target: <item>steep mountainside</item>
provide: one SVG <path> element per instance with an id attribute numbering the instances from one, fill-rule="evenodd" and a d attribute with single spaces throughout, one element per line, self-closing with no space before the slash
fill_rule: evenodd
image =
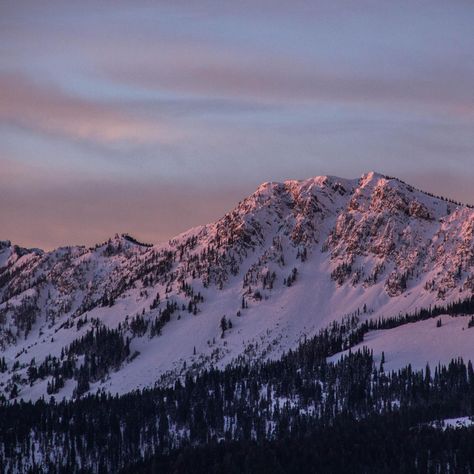
<path id="1" fill-rule="evenodd" d="M 246 360 L 256 361 L 266 358 L 276 358 L 333 321 L 354 315 L 361 321 L 394 316 L 472 296 L 474 288 L 474 209 L 421 192 L 397 179 L 370 172 L 357 180 L 324 177 L 280 183 L 265 183 L 217 222 L 193 229 L 164 244 L 149 246 L 123 234 L 93 248 L 65 247 L 50 252 L 13 246 L 9 241 L 0 242 L 0 391 L 8 398 L 36 399 L 42 396 L 70 397 L 101 389 L 121 393 L 157 383 L 166 384 L 189 371 Z M 462 337 L 464 357 L 473 345 L 467 333 Z M 457 345 L 449 343 L 443 357 L 456 357 Z M 437 345 L 431 344 L 432 351 L 422 356 L 437 362 Z M 454 326 L 446 325 L 447 337 L 456 338 Z M 416 325 L 421 337 L 426 334 L 423 324 Z M 459 333 L 468 325 L 459 323 L 456 327 Z"/>

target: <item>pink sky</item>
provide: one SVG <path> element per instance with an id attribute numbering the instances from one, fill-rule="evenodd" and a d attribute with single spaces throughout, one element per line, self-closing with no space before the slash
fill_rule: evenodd
<path id="1" fill-rule="evenodd" d="M 474 3 L 467 1 L 454 2 L 296 1 L 219 2 L 203 1 L 154 2 L 121 0 L 114 2 L 5 2 L 0 5 L 0 216 L 3 238 L 22 245 L 48 248 L 71 243 L 92 244 L 118 232 L 128 232 L 150 242 L 162 241 L 190 227 L 216 219 L 264 181 L 307 177 L 324 174 L 356 177 L 369 170 L 395 175 L 424 189 L 474 203 L 474 51 Z"/>

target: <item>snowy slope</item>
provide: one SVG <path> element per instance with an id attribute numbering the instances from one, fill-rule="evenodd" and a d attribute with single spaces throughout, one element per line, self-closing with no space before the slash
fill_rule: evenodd
<path id="1" fill-rule="evenodd" d="M 398 180 L 371 172 L 354 181 L 329 176 L 281 183 L 265 183 L 217 222 L 187 231 L 164 244 L 149 247 L 127 236 L 117 236 L 93 248 L 67 247 L 48 252 L 17 248 L 7 241 L 0 243 L 0 357 L 5 357 L 7 370 L 0 374 L 0 388 L 8 397 L 15 384 L 21 397 L 36 399 L 44 395 L 52 376 L 28 380 L 27 367 L 40 365 L 49 355 L 61 360 L 61 351 L 100 324 L 117 330 L 130 341 L 130 355 L 98 380 L 91 381 L 90 390 L 102 389 L 122 393 L 141 387 L 170 382 L 187 372 L 212 365 L 221 366 L 245 358 L 252 361 L 269 357 L 277 357 L 334 320 L 367 307 L 363 317 L 389 316 L 472 295 L 474 285 L 474 210 L 424 193 Z M 374 348 L 399 344 L 406 344 L 406 361 L 416 356 L 416 339 L 412 344 L 399 327 L 388 338 L 370 334 Z M 446 325 L 437 332 L 447 336 L 429 344 L 419 362 L 443 360 L 439 348 L 450 344 L 449 338 L 459 336 Z M 474 329 L 462 335 L 463 357 L 474 357 Z M 73 376 L 53 395 L 71 397 L 77 380 Z M 433 320 L 415 325 L 422 345 L 434 324 Z M 132 320 L 138 316 L 145 323 L 145 331 L 134 331 Z M 223 316 L 233 324 L 223 335 L 220 325 Z M 153 334 L 152 325 L 160 320 L 161 334 Z M 166 305 L 176 308 L 171 314 L 166 314 Z"/>
<path id="2" fill-rule="evenodd" d="M 452 359 L 461 358 L 465 360 L 474 360 L 474 328 L 468 328 L 469 317 L 454 317 L 445 315 L 431 319 L 407 324 L 388 330 L 380 330 L 369 332 L 362 343 L 352 348 L 353 352 L 365 346 L 373 351 L 375 361 L 380 364 L 383 352 L 385 361 L 383 366 L 386 371 L 398 370 L 410 364 L 414 370 L 423 370 L 428 363 L 433 370 L 439 364 L 447 366 Z M 337 360 L 348 351 L 344 352 L 332 357 L 331 360 Z M 440 319 L 442 323 L 441 327 L 437 327 L 437 323 Z"/>

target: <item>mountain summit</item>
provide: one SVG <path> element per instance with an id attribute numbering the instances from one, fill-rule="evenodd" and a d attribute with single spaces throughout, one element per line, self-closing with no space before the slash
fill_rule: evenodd
<path id="1" fill-rule="evenodd" d="M 470 297 L 474 289 L 474 209 L 418 190 L 398 179 L 371 172 L 352 180 L 325 175 L 301 181 L 266 182 L 215 223 L 191 229 L 166 243 L 152 246 L 140 243 L 128 235 L 118 235 L 94 247 L 63 247 L 49 252 L 21 248 L 6 240 L 0 243 L 0 392 L 11 398 L 36 399 L 43 396 L 73 397 L 101 389 L 119 394 L 141 387 L 171 383 L 183 375 L 213 366 L 275 358 L 334 321 L 356 314 L 361 320 L 376 320 Z M 469 351 L 472 343 L 461 338 L 457 346 L 446 340 L 444 350 L 429 345 L 424 359 L 436 360 L 451 357 L 456 350 Z M 421 345 L 430 332 L 414 324 Z M 441 329 L 437 334 L 456 329 Z"/>

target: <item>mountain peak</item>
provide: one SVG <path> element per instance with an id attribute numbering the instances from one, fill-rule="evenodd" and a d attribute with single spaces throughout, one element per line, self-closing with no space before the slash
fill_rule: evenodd
<path id="1" fill-rule="evenodd" d="M 387 180 L 387 176 L 382 174 L 375 171 L 370 171 L 368 172 L 363 174 L 360 179 L 359 182 L 361 187 L 365 187 L 372 184 L 377 183 L 381 180 Z"/>
<path id="2" fill-rule="evenodd" d="M 63 349 L 103 325 L 130 342 L 131 357 L 122 358 L 108 372 L 110 379 L 97 376 L 92 380 L 94 389 L 123 392 L 154 383 L 164 374 L 174 377 L 184 373 L 184 367 L 205 367 L 212 363 L 222 365 L 247 354 L 264 357 L 295 347 L 303 335 L 311 335 L 325 324 L 366 306 L 374 317 L 388 316 L 471 295 L 474 290 L 474 211 L 467 207 L 457 210 L 452 203 L 420 191 L 397 179 L 370 170 L 358 179 L 346 179 L 333 176 L 317 176 L 309 179 L 266 182 L 216 222 L 189 230 L 162 244 L 149 246 L 126 234 L 118 235 L 93 248 L 67 247 L 39 255 L 17 251 L 7 242 L 0 242 L 0 346 L 9 364 L 9 370 L 0 376 L 0 393 L 19 376 L 12 369 L 17 360 L 26 381 L 27 369 L 33 357 L 42 365 L 45 353 L 60 359 Z M 33 398 L 44 394 L 46 384 L 36 379 L 33 384 L 21 383 L 20 397 Z M 219 328 L 224 314 L 234 326 L 223 334 Z M 57 388 L 59 396 L 72 396 L 72 380 L 64 390 Z"/>

